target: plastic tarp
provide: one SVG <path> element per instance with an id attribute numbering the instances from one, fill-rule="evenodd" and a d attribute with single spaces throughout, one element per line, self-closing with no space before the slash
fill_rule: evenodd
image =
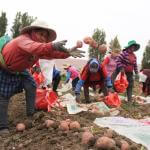
<path id="1" fill-rule="evenodd" d="M 104 112 L 105 113 L 110 111 L 109 107 L 103 102 L 98 102 L 90 104 L 93 105 L 97 106 L 97 107 L 99 111 L 100 112 Z"/>
<path id="2" fill-rule="evenodd" d="M 67 95 L 66 93 L 63 97 L 62 95 L 63 102 L 61 103 L 62 105 L 67 107 L 67 110 L 69 114 L 75 114 L 79 113 L 83 111 L 87 111 L 87 108 L 80 107 L 76 102 L 75 97 L 76 96 L 74 96 L 69 93 Z"/>
<path id="3" fill-rule="evenodd" d="M 64 84 L 62 84 L 62 88 L 57 90 L 59 92 L 63 92 L 61 93 L 65 92 L 70 91 L 68 90 L 72 89 L 72 85 L 70 80 L 68 83 Z"/>
<path id="4" fill-rule="evenodd" d="M 125 136 L 133 141 L 137 143 L 139 143 L 146 147 L 150 150 L 150 125 L 148 125 L 145 123 L 141 122 L 141 121 L 128 118 L 120 117 L 105 117 L 101 118 L 96 118 L 94 122 L 96 124 L 99 126 L 104 127 L 108 127 L 119 133 L 121 135 Z"/>
<path id="5" fill-rule="evenodd" d="M 55 63 L 55 61 L 54 60 L 50 60 L 40 59 L 39 62 L 42 73 L 45 78 L 45 84 L 47 85 L 52 83 L 53 71 L 53 67 Z"/>

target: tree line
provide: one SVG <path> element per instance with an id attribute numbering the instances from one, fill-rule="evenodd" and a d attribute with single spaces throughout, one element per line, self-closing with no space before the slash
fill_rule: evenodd
<path id="1" fill-rule="evenodd" d="M 27 12 L 23 13 L 19 12 L 17 12 L 12 25 L 11 30 L 10 28 L 11 37 L 14 38 L 18 36 L 20 32 L 20 29 L 24 27 L 29 25 L 37 19 L 37 17 L 30 16 Z M 95 29 L 94 29 L 92 37 L 98 44 L 107 44 L 106 39 L 106 34 L 104 30 L 102 29 L 97 28 Z M 143 57 L 141 64 L 142 65 L 141 68 L 145 68 L 150 69 L 150 42 L 149 40 L 144 50 Z M 6 34 L 8 24 L 8 20 L 6 14 L 7 16 L 6 12 L 1 12 L 0 19 L 0 37 Z M 98 58 L 101 62 L 103 60 L 104 56 L 103 54 L 100 54 L 97 48 L 93 48 L 89 46 L 88 50 L 89 56 L 89 58 L 94 57 Z M 121 50 L 121 46 L 117 36 L 115 36 L 114 39 L 111 40 L 109 44 L 109 52 L 111 52 L 111 50 L 116 48 Z"/>

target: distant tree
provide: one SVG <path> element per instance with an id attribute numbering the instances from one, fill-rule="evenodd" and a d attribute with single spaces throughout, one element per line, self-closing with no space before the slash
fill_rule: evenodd
<path id="1" fill-rule="evenodd" d="M 119 42 L 117 35 L 114 39 L 113 38 L 109 44 L 110 46 L 109 47 L 111 50 L 116 48 L 121 50 L 121 46 Z"/>
<path id="2" fill-rule="evenodd" d="M 4 12 L 2 12 L 0 18 L 0 37 L 4 35 L 6 33 L 7 25 L 7 20 L 6 13 Z"/>
<path id="3" fill-rule="evenodd" d="M 13 39 L 14 38 L 18 36 L 20 32 L 20 29 L 31 24 L 32 22 L 36 20 L 37 19 L 33 17 L 28 15 L 28 13 L 26 12 L 22 14 L 20 13 L 22 12 L 17 12 L 16 16 L 14 20 L 12 28 L 11 29 Z"/>
<path id="4" fill-rule="evenodd" d="M 104 31 L 97 28 L 93 30 L 95 31 L 94 32 L 92 36 L 92 37 L 97 43 L 101 45 L 102 44 L 106 44 L 105 37 L 106 39 L 106 35 Z M 98 59 L 98 60 L 102 61 L 102 60 L 104 56 L 104 54 L 101 54 L 97 48 L 89 47 L 88 52 L 89 50 L 89 58 L 93 58 L 93 57 Z"/>
<path id="5" fill-rule="evenodd" d="M 28 26 L 37 19 L 37 17 L 29 16 L 27 12 L 23 14 L 21 18 L 22 19 L 21 22 L 21 26 L 22 28 L 26 26 Z"/>
<path id="6" fill-rule="evenodd" d="M 145 49 L 143 54 L 142 65 L 142 69 L 150 69 L 150 41 L 148 41 L 148 43 Z"/>

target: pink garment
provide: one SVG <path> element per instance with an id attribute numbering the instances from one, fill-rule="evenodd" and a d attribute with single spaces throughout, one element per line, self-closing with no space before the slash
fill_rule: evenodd
<path id="1" fill-rule="evenodd" d="M 111 57 L 113 56 L 109 55 L 104 59 L 104 62 L 103 62 L 106 68 L 108 76 L 111 77 L 112 74 L 115 70 L 117 65 L 116 62 L 116 57 Z"/>
<path id="2" fill-rule="evenodd" d="M 78 77 L 79 77 L 79 73 L 77 69 L 73 66 L 72 66 L 68 68 L 68 71 L 71 72 L 71 77 L 69 77 L 73 80 Z"/>

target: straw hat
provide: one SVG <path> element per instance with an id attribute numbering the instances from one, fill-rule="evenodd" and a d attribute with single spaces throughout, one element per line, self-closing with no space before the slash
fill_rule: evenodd
<path id="1" fill-rule="evenodd" d="M 68 64 L 63 64 L 63 68 L 66 69 L 67 69 L 72 65 Z"/>
<path id="2" fill-rule="evenodd" d="M 47 23 L 43 21 L 39 20 L 34 21 L 30 26 L 27 26 L 21 29 L 20 33 L 22 34 L 32 31 L 30 30 L 39 29 L 44 29 L 48 31 L 49 33 L 49 42 L 54 41 L 56 39 L 57 35 L 55 31 L 56 30 L 51 29 Z"/>

